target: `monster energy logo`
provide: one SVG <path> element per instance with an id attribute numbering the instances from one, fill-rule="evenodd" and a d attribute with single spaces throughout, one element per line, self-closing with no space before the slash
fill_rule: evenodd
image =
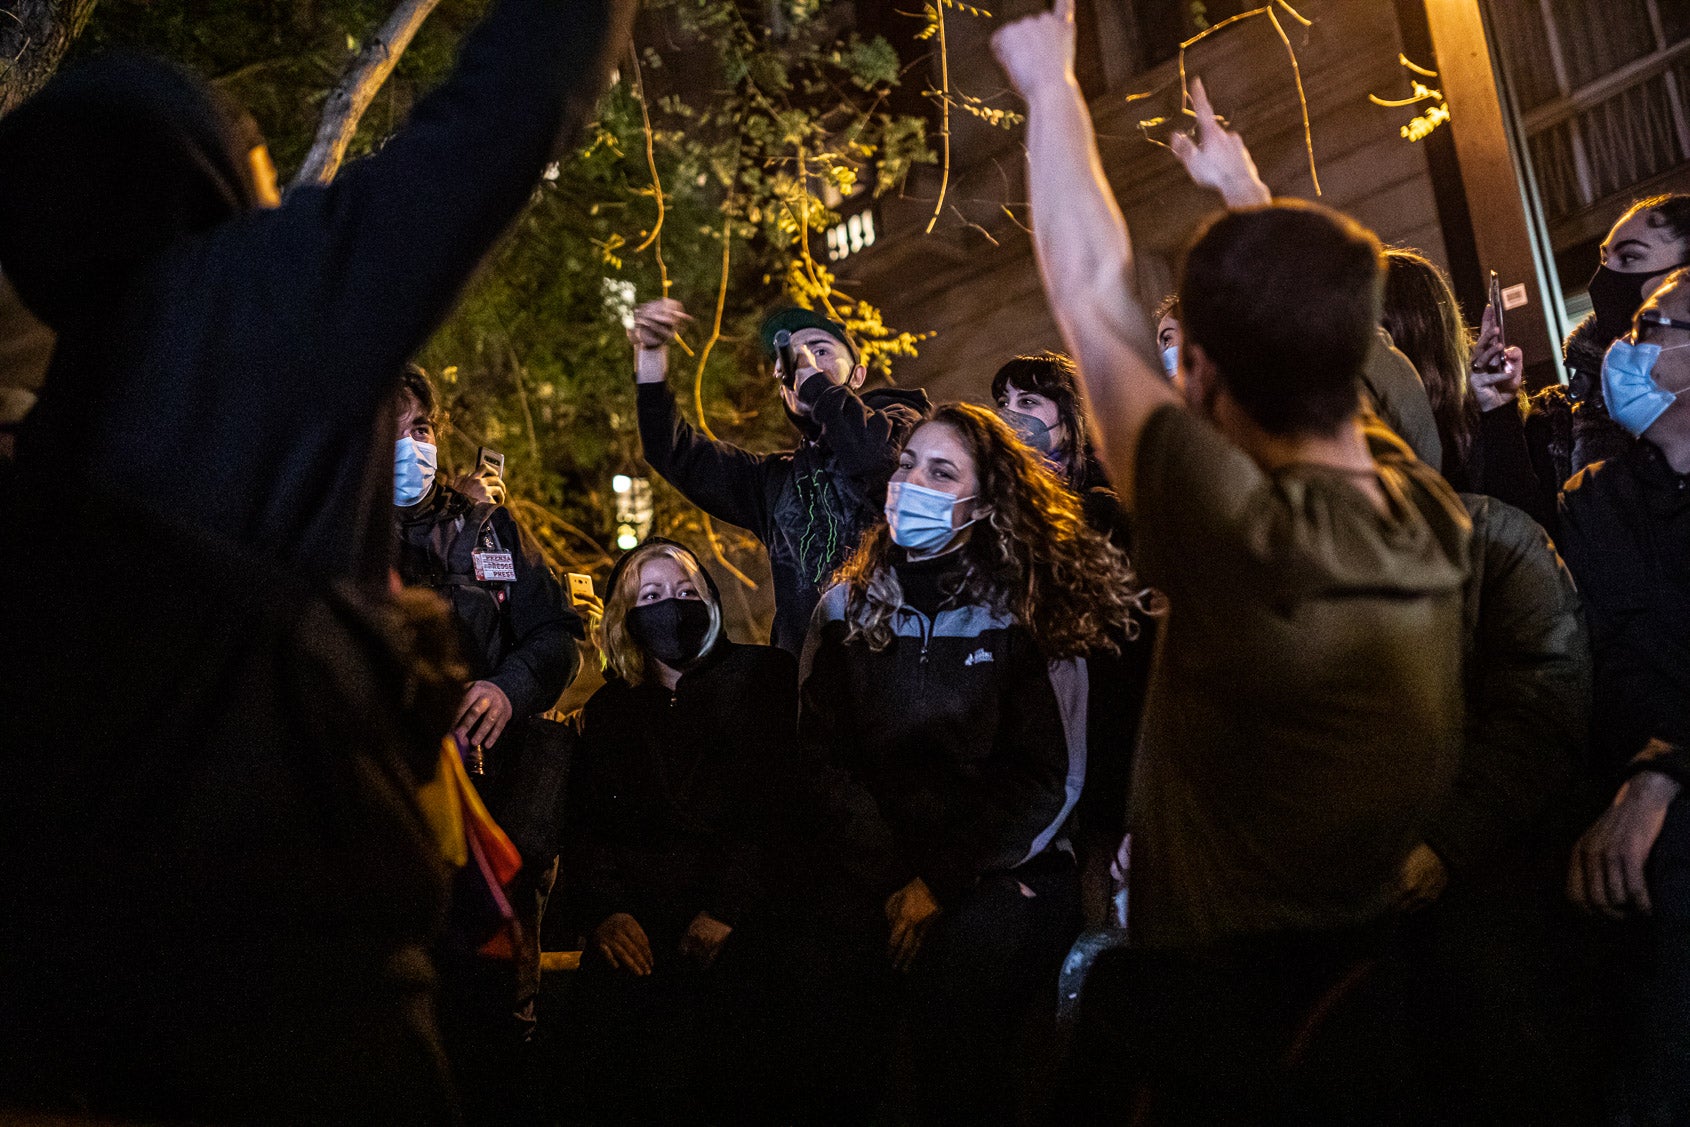
<path id="1" fill-rule="evenodd" d="M 799 500 L 805 511 L 805 525 L 798 547 L 799 557 L 815 584 L 821 584 L 832 570 L 840 549 L 842 530 L 833 505 L 828 504 L 829 480 L 822 470 L 796 476 L 795 484 Z M 823 533 L 826 543 L 819 558 L 812 556 Z"/>

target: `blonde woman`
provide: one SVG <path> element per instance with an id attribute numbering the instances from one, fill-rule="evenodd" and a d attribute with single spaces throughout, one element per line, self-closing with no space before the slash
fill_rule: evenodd
<path id="1" fill-rule="evenodd" d="M 731 1090 L 738 1048 L 731 1030 L 742 1028 L 732 965 L 741 922 L 760 907 L 760 827 L 771 811 L 768 791 L 778 757 L 791 755 L 796 709 L 795 663 L 790 655 L 771 647 L 734 644 L 725 636 L 717 591 L 692 551 L 656 538 L 627 553 L 612 571 L 599 635 L 608 681 L 586 704 L 572 781 L 565 876 L 573 908 L 587 935 L 572 1016 L 580 1025 L 582 1079 L 575 1093 L 585 1099 L 593 1122 L 662 1122 L 711 1101 L 710 1091 Z"/>

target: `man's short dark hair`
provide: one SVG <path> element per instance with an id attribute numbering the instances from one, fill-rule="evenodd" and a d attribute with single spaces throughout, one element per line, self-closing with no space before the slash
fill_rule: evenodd
<path id="1" fill-rule="evenodd" d="M 1217 367 L 1221 385 L 1257 425 L 1275 435 L 1332 434 L 1359 408 L 1359 378 L 1380 322 L 1384 252 L 1376 236 L 1349 217 L 1318 205 L 1291 200 L 1223 214 L 1200 230 L 1185 257 L 1178 291 L 1184 341 L 1200 346 Z"/>
<path id="2" fill-rule="evenodd" d="M 402 392 L 413 397 L 431 421 L 435 419 L 437 408 L 437 396 L 429 376 L 421 366 L 414 363 L 407 363 L 400 382 Z"/>

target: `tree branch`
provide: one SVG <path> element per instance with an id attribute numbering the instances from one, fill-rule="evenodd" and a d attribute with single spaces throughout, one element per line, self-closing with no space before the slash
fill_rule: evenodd
<path id="1" fill-rule="evenodd" d="M 424 21 L 440 0 L 401 0 L 386 22 L 355 59 L 339 83 L 329 94 L 314 142 L 292 186 L 329 183 L 338 171 L 365 111 Z"/>
<path id="2" fill-rule="evenodd" d="M 0 22 L 0 117 L 9 112 L 46 84 L 56 70 L 64 54 L 82 31 L 95 6 L 96 0 L 11 0 L 0 12 L 9 19 Z"/>

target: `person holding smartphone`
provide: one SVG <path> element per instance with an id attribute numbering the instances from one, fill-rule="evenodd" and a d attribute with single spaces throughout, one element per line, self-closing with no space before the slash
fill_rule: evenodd
<path id="1" fill-rule="evenodd" d="M 517 773 L 532 719 L 548 711 L 576 676 L 584 628 L 559 583 L 520 524 L 490 494 L 503 499 L 502 456 L 484 449 L 463 488 L 437 480 L 436 393 L 423 369 L 413 364 L 406 369 L 397 401 L 394 494 L 398 577 L 405 586 L 432 590 L 445 601 L 462 634 L 472 681 L 465 687 L 452 730 L 477 789 L 524 853 L 524 868 L 509 891 L 523 935 L 514 960 L 492 960 L 463 949 L 442 952 L 442 1027 L 471 1122 L 492 1119 L 521 1086 L 509 1072 L 534 1027 L 534 1002 L 538 989 L 538 928 L 551 878 L 551 858 L 528 846 L 518 826 L 505 824 L 521 783 Z"/>
<path id="2" fill-rule="evenodd" d="M 674 396 L 666 383 L 668 343 L 690 318 L 677 300 L 659 299 L 636 308 L 630 337 L 636 347 L 639 423 L 644 457 L 654 470 L 706 513 L 753 532 L 768 550 L 776 603 L 772 644 L 798 655 L 821 590 L 854 548 L 862 531 L 877 522 L 900 443 L 929 408 L 922 390 L 890 388 L 861 391 L 868 374 L 859 349 L 844 326 L 813 311 L 795 307 L 777 311 L 764 322 L 760 338 L 773 367 L 785 413 L 803 437 L 795 449 L 762 455 L 700 434 L 676 409 Z M 781 333 L 791 360 L 790 369 L 779 361 Z"/>

